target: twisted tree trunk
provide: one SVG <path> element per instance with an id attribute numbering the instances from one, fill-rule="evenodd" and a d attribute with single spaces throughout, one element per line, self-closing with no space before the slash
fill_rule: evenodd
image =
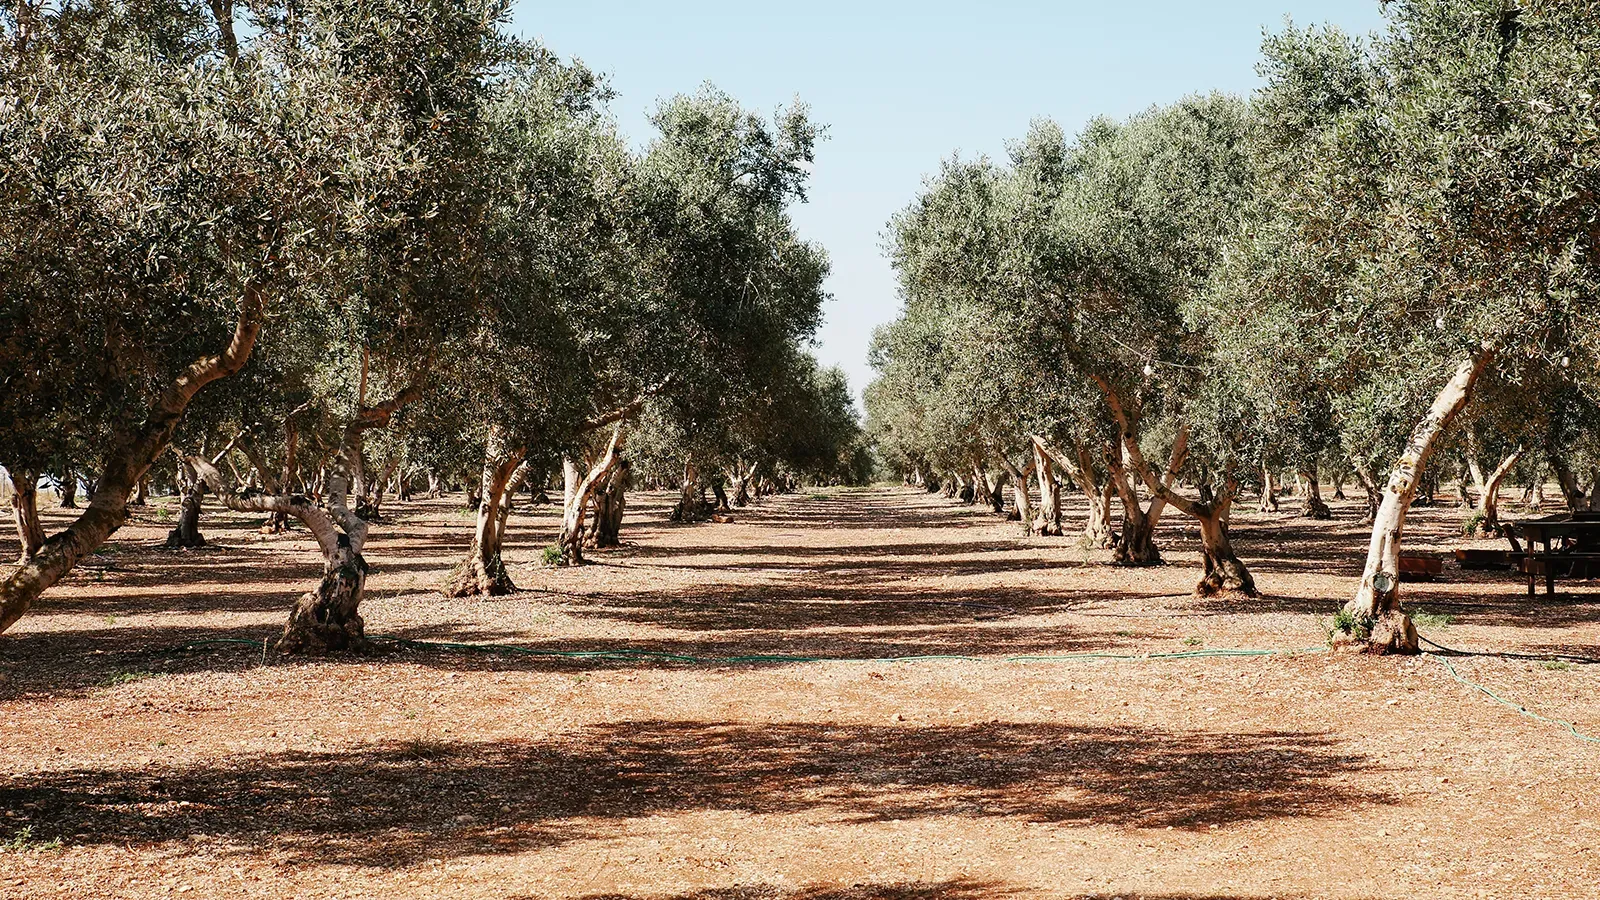
<path id="1" fill-rule="evenodd" d="M 203 483 L 190 464 L 180 455 L 178 470 L 180 490 L 180 507 L 177 527 L 169 531 L 165 545 L 167 549 L 195 549 L 205 547 L 207 543 L 199 528 Z"/>
<path id="2" fill-rule="evenodd" d="M 1262 472 L 1262 487 L 1259 507 L 1259 511 L 1264 513 L 1271 512 L 1277 512 L 1279 508 L 1279 502 L 1277 494 L 1278 488 L 1274 473 L 1269 465 L 1263 463 Z"/>
<path id="3" fill-rule="evenodd" d="M 589 529 L 588 542 L 593 548 L 600 549 L 620 546 L 620 530 L 625 510 L 626 491 L 631 477 L 631 465 L 625 457 L 619 457 L 618 461 L 595 492 L 593 522 Z"/>
<path id="4" fill-rule="evenodd" d="M 566 565 L 579 565 L 583 564 L 584 525 L 591 493 L 599 482 L 607 476 L 616 463 L 622 434 L 622 424 L 618 422 L 606 447 L 586 472 L 580 472 L 576 462 L 569 456 L 564 459 L 564 471 L 565 489 L 563 519 L 558 541 L 562 563 Z"/>
<path id="5" fill-rule="evenodd" d="M 1304 506 L 1302 512 L 1303 517 L 1315 520 L 1328 520 L 1333 518 L 1331 509 L 1322 497 L 1320 486 L 1320 474 L 1317 466 L 1312 464 L 1299 473 L 1304 480 L 1305 485 Z"/>
<path id="6" fill-rule="evenodd" d="M 990 507 L 997 516 L 1006 516 L 1005 489 L 1010 479 L 1010 472 L 1002 470 L 987 485 L 987 490 Z"/>
<path id="7" fill-rule="evenodd" d="M 1042 437 L 1034 435 L 1031 439 L 1034 474 L 1039 487 L 1040 502 L 1033 528 L 1034 532 L 1043 536 L 1058 536 L 1062 534 L 1060 492 L 1054 469 L 1054 461 Z"/>
<path id="8" fill-rule="evenodd" d="M 1008 477 L 1016 513 L 1015 518 L 1021 522 L 1024 536 L 1034 533 L 1034 525 L 1029 487 L 1030 477 L 1035 470 L 1035 464 L 1031 455 L 1025 458 L 1024 468 L 1019 469 L 1005 454 L 995 453 L 995 460 L 1002 466 Z"/>
<path id="9" fill-rule="evenodd" d="M 1382 501 L 1375 517 L 1367 560 L 1358 592 L 1343 608 L 1353 624 L 1347 642 L 1361 644 L 1373 652 L 1415 653 L 1418 649 L 1417 635 L 1410 617 L 1401 610 L 1399 587 L 1399 559 L 1406 514 L 1440 435 L 1467 403 L 1473 386 L 1494 357 L 1494 350 L 1486 346 L 1473 358 L 1461 361 L 1413 432 L 1384 489 Z"/>
<path id="10" fill-rule="evenodd" d="M 23 469 L 10 471 L 13 488 L 11 499 L 20 546 L 19 565 L 29 562 L 44 544 L 45 536 L 37 505 L 37 492 L 38 472 Z"/>
<path id="11" fill-rule="evenodd" d="M 1501 462 L 1490 475 L 1485 484 L 1482 495 L 1482 507 L 1484 519 L 1482 528 L 1485 534 L 1504 535 L 1504 528 L 1498 519 L 1498 510 L 1499 494 L 1505 479 L 1520 459 L 1524 451 L 1520 445 Z"/>
<path id="12" fill-rule="evenodd" d="M 503 431 L 494 426 L 489 432 L 480 484 L 482 501 L 478 505 L 473 539 L 466 556 L 453 571 L 443 593 L 453 597 L 507 595 L 516 590 L 502 559 L 504 525 L 510 497 L 507 489 L 526 452 L 524 446 L 510 446 Z"/>
<path id="13" fill-rule="evenodd" d="M 1365 494 L 1365 506 L 1362 524 L 1370 525 L 1375 518 L 1381 501 L 1381 492 L 1371 471 L 1364 461 L 1352 460 L 1353 471 L 1358 482 L 1362 487 Z"/>

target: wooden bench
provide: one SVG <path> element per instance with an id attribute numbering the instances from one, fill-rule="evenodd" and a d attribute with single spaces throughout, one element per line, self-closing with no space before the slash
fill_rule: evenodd
<path id="1" fill-rule="evenodd" d="M 1440 558 L 1428 556 L 1402 554 L 1399 560 L 1398 573 L 1402 581 L 1419 580 L 1430 580 L 1441 575 L 1443 570 L 1443 562 Z"/>
<path id="2" fill-rule="evenodd" d="M 1590 578 L 1600 575 L 1600 553 L 1574 552 L 1524 557 L 1520 565 L 1520 570 L 1528 579 L 1528 596 L 1535 596 L 1537 581 L 1541 576 L 1545 579 L 1547 595 L 1555 595 L 1555 581 L 1557 577 Z"/>

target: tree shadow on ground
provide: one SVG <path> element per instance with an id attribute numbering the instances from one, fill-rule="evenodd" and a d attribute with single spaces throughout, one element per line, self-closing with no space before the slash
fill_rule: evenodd
<path id="1" fill-rule="evenodd" d="M 203 838 L 237 843 L 239 852 L 259 853 L 263 845 L 296 861 L 396 867 L 429 858 L 513 852 L 575 840 L 610 836 L 622 819 L 703 809 L 775 815 L 824 810 L 851 824 L 936 816 L 1001 817 L 1042 823 L 1197 829 L 1247 822 L 1348 812 L 1352 805 L 1396 802 L 1394 797 L 1352 786 L 1352 776 L 1378 771 L 1373 762 L 1324 735 L 1277 732 L 1220 733 L 1141 727 L 1086 727 L 1050 724 L 983 724 L 946 727 L 629 721 L 595 726 L 548 741 L 468 743 L 386 742 L 343 752 L 297 752 L 240 756 L 190 766 L 22 772 L 0 784 L 0 821 L 12 831 L 28 826 L 37 840 L 61 839 L 64 844 L 143 844 Z"/>
<path id="2" fill-rule="evenodd" d="M 367 630 L 377 643 L 372 654 L 343 653 L 328 657 L 282 656 L 273 649 L 282 629 L 270 626 L 150 625 L 7 634 L 0 649 L 0 701 L 81 698 L 129 673 L 169 675 L 242 671 L 262 666 L 312 669 L 363 664 L 423 666 L 441 671 L 478 672 L 491 671 L 570 672 L 711 665 L 767 668 L 823 660 L 889 660 L 908 657 L 1037 655 L 1122 650 L 1134 639 L 1058 626 L 997 625 L 976 630 L 969 619 L 942 625 L 899 624 L 857 629 L 749 629 L 666 637 L 644 635 L 626 639 L 584 638 L 538 639 L 519 629 L 496 629 L 492 623 L 437 624 L 388 630 L 375 625 Z M 390 640 L 466 643 L 478 648 L 407 647 Z"/>

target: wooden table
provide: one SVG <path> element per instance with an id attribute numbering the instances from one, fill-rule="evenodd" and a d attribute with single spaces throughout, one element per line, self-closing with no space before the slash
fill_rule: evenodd
<path id="1" fill-rule="evenodd" d="M 1537 576 L 1544 575 L 1548 594 L 1554 596 L 1557 570 L 1568 576 L 1581 569 L 1587 574 L 1592 567 L 1600 567 L 1600 513 L 1579 513 L 1570 515 L 1558 515 L 1517 522 L 1516 527 L 1528 545 L 1522 569 L 1529 579 L 1529 594 L 1534 595 Z"/>

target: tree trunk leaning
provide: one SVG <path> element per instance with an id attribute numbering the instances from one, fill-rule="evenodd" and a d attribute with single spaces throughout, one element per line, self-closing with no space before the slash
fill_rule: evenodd
<path id="1" fill-rule="evenodd" d="M 1468 402 L 1473 386 L 1494 357 L 1494 351 L 1486 346 L 1473 358 L 1462 361 L 1436 397 L 1427 415 L 1417 424 L 1385 487 L 1373 525 L 1367 560 L 1357 594 L 1344 606 L 1351 630 L 1341 642 L 1363 646 L 1368 652 L 1418 653 L 1418 637 L 1412 620 L 1401 608 L 1399 585 L 1399 560 L 1406 515 L 1441 433 Z"/>

